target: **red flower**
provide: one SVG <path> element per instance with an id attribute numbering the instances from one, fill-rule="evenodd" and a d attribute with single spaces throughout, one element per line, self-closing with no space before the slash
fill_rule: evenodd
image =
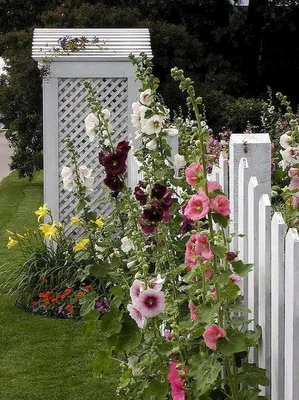
<path id="1" fill-rule="evenodd" d="M 70 304 L 69 304 L 64 308 L 69 312 L 71 312 L 73 308 L 74 307 Z"/>
<path id="2" fill-rule="evenodd" d="M 136 187 L 135 186 L 134 193 L 135 197 L 137 201 L 139 201 L 141 205 L 145 205 L 147 200 L 147 196 L 143 190 L 144 187 L 143 182 L 140 181 Z"/>
<path id="3" fill-rule="evenodd" d="M 104 180 L 104 184 L 109 187 L 112 191 L 117 192 L 121 190 L 124 186 L 124 182 L 120 179 L 118 175 L 107 175 L 107 176 Z"/>
<path id="4" fill-rule="evenodd" d="M 147 220 L 147 221 L 156 223 L 162 220 L 163 219 L 164 211 L 163 207 L 159 204 L 159 202 L 153 200 L 145 206 L 143 212 L 141 216 L 141 218 Z"/>

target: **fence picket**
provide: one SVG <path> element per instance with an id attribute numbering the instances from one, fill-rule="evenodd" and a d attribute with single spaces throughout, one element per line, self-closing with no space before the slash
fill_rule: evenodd
<path id="1" fill-rule="evenodd" d="M 284 298 L 285 292 L 285 265 L 284 261 L 285 245 L 285 238 L 287 227 L 281 213 L 274 213 L 271 224 L 271 400 L 280 400 L 284 399 L 284 364 L 282 361 L 282 356 L 284 353 L 284 328 L 285 302 Z"/>
<path id="2" fill-rule="evenodd" d="M 285 389 L 284 400 L 291 400 L 299 399 L 299 298 L 298 294 L 299 272 L 299 237 L 296 229 L 292 228 L 288 232 L 286 237 L 285 268 L 285 348 L 284 357 L 282 357 L 281 362 L 285 362 Z"/>

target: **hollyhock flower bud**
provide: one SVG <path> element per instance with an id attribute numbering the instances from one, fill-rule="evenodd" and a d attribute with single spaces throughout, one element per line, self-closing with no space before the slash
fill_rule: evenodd
<path id="1" fill-rule="evenodd" d="M 202 173 L 203 169 L 202 170 L 202 165 L 203 164 L 194 162 L 185 170 L 186 179 L 187 183 L 193 186 L 197 183 L 198 179 L 202 177 Z"/>
<path id="2" fill-rule="evenodd" d="M 219 327 L 215 324 L 212 324 L 207 328 L 203 334 L 204 341 L 207 347 L 208 347 L 213 350 L 216 350 L 217 346 L 217 340 L 220 338 L 225 338 L 227 335 L 225 330 Z"/>
<path id="3" fill-rule="evenodd" d="M 237 254 L 234 252 L 227 252 L 226 255 L 226 260 L 230 262 L 234 260 L 236 257 L 237 259 Z"/>
<path id="4" fill-rule="evenodd" d="M 232 282 L 241 288 L 242 284 L 242 279 L 239 275 L 235 274 L 231 274 L 229 278 L 231 282 Z"/>
<path id="5" fill-rule="evenodd" d="M 215 300 L 217 296 L 216 289 L 214 286 L 211 290 L 211 295 L 213 298 Z"/>
<path id="6" fill-rule="evenodd" d="M 141 292 L 140 292 L 139 296 L 136 301 L 136 307 L 142 315 L 148 318 L 154 317 L 163 312 L 165 307 L 165 296 L 163 291 L 151 289 L 147 289 Z"/>
<path id="7" fill-rule="evenodd" d="M 180 376 L 180 372 L 178 368 L 179 364 L 180 363 L 174 362 L 173 361 L 170 365 L 170 370 L 168 376 L 168 380 L 170 384 L 171 388 L 172 399 L 175 400 L 185 400 L 185 395 L 184 384 L 186 380 Z M 186 373 L 186 370 L 183 366 L 182 370 Z"/>
<path id="8" fill-rule="evenodd" d="M 207 269 L 204 271 L 204 275 L 206 279 L 210 279 L 213 275 L 213 270 L 211 269 Z"/>
<path id="9" fill-rule="evenodd" d="M 141 103 L 147 106 L 151 106 L 150 105 L 152 101 L 152 93 L 151 89 L 148 89 L 140 93 L 140 103 Z"/>
<path id="10" fill-rule="evenodd" d="M 191 320 L 196 320 L 200 317 L 199 316 L 197 312 L 197 309 L 193 302 L 192 301 L 191 299 L 188 304 L 188 307 L 191 313 Z"/>
<path id="11" fill-rule="evenodd" d="M 217 214 L 224 216 L 226 216 L 230 215 L 230 211 L 231 212 L 229 207 L 230 205 L 229 201 L 226 196 L 222 195 L 217 195 L 216 197 L 211 199 L 210 202 L 210 206 L 213 211 Z"/>
<path id="12" fill-rule="evenodd" d="M 208 197 L 204 194 L 196 194 L 191 197 L 191 198 L 188 203 L 184 212 L 185 216 L 193 221 L 203 219 L 208 214 L 209 210 L 209 204 L 210 202 Z"/>
<path id="13" fill-rule="evenodd" d="M 128 303 L 127 308 L 132 319 L 134 319 L 137 324 L 139 328 L 143 329 L 146 326 L 147 322 L 147 318 L 141 314 L 141 312 L 131 304 L 129 304 Z"/>
<path id="14" fill-rule="evenodd" d="M 110 119 L 110 115 L 111 115 L 109 110 L 107 109 L 103 109 L 102 112 L 102 114 L 105 120 L 109 120 Z"/>

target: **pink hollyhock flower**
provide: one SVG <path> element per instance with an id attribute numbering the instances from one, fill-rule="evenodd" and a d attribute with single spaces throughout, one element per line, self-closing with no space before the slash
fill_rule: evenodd
<path id="1" fill-rule="evenodd" d="M 165 305 L 165 296 L 163 291 L 152 289 L 147 289 L 142 292 L 141 293 L 136 301 L 135 306 L 142 315 L 149 318 L 156 316 L 164 311 Z"/>
<path id="2" fill-rule="evenodd" d="M 172 399 L 175 400 L 185 400 L 185 392 L 184 387 L 185 379 L 184 379 L 180 377 L 180 373 L 177 368 L 177 367 L 179 363 L 173 361 L 170 365 L 170 370 L 168 376 L 168 380 L 170 384 L 172 393 Z M 182 370 L 185 372 L 185 369 Z"/>
<path id="3" fill-rule="evenodd" d="M 132 305 L 128 303 L 127 308 L 132 319 L 134 319 L 138 326 L 141 329 L 145 327 L 147 323 L 147 318 L 143 315 L 142 315 L 140 311 Z"/>
<path id="4" fill-rule="evenodd" d="M 215 191 L 218 190 L 222 192 L 223 190 L 221 185 L 216 181 L 207 181 L 208 191 L 209 192 Z M 205 187 L 203 186 L 199 189 L 198 193 L 201 194 L 206 194 Z"/>
<path id="5" fill-rule="evenodd" d="M 295 175 L 295 176 L 292 177 L 289 187 L 290 190 L 294 190 L 299 188 L 299 177 Z"/>
<path id="6" fill-rule="evenodd" d="M 288 176 L 292 178 L 297 175 L 298 175 L 299 169 L 297 168 L 290 168 L 289 173 L 288 171 Z"/>
<path id="7" fill-rule="evenodd" d="M 226 331 L 215 324 L 212 324 L 207 328 L 203 334 L 204 341 L 207 347 L 208 347 L 213 350 L 216 350 L 217 344 L 217 340 L 220 338 L 224 338 L 227 336 Z"/>
<path id="8" fill-rule="evenodd" d="M 231 282 L 232 282 L 241 288 L 242 282 L 242 281 L 241 277 L 236 274 L 232 274 L 229 278 Z"/>
<path id="9" fill-rule="evenodd" d="M 211 199 L 210 202 L 210 206 L 213 211 L 215 211 L 215 213 L 223 216 L 227 216 L 230 215 L 230 205 L 229 201 L 226 196 L 222 195 L 217 195 L 216 197 Z"/>
<path id="10" fill-rule="evenodd" d="M 184 211 L 184 214 L 187 218 L 193 220 L 191 221 L 199 220 L 203 218 L 208 214 L 209 210 L 209 197 L 204 194 L 196 194 L 191 197 Z"/>
<path id="11" fill-rule="evenodd" d="M 164 283 L 165 281 L 165 279 L 162 279 L 160 274 L 158 274 L 154 281 L 153 286 L 152 284 L 152 289 L 156 290 L 161 291 Z"/>
<path id="12" fill-rule="evenodd" d="M 210 247 L 210 243 L 207 237 L 199 232 L 195 234 L 191 235 L 186 245 L 185 258 L 185 263 L 188 264 L 188 272 L 198 263 L 197 257 L 199 256 L 205 261 L 210 261 L 213 257 L 213 253 Z"/>
<path id="13" fill-rule="evenodd" d="M 213 275 L 213 270 L 211 269 L 207 269 L 206 271 L 205 269 L 204 275 L 206 279 L 208 279 L 212 277 Z"/>
<path id="14" fill-rule="evenodd" d="M 191 316 L 191 320 L 196 320 L 200 317 L 199 316 L 197 312 L 197 309 L 193 302 L 192 301 L 191 299 L 188 304 L 189 310 L 190 308 Z"/>
<path id="15" fill-rule="evenodd" d="M 202 165 L 201 163 L 193 162 L 190 166 L 186 168 L 185 172 L 186 178 L 187 183 L 193 186 L 197 183 L 199 177 L 201 177 L 203 169 L 202 170 Z"/>
<path id="16" fill-rule="evenodd" d="M 143 282 L 139 280 L 134 280 L 134 281 L 130 289 L 130 294 L 132 301 L 133 305 L 134 305 L 136 301 L 139 297 L 140 293 L 144 290 L 145 286 L 144 282 Z"/>
<path id="17" fill-rule="evenodd" d="M 298 192 L 294 194 L 292 198 L 292 204 L 294 209 L 298 208 L 299 206 L 299 192 Z"/>

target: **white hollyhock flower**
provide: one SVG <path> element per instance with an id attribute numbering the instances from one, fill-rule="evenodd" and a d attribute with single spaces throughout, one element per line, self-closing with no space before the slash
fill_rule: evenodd
<path id="1" fill-rule="evenodd" d="M 102 114 L 105 120 L 109 120 L 111 115 L 109 110 L 107 109 L 103 109 L 102 112 Z"/>
<path id="2" fill-rule="evenodd" d="M 85 123 L 86 132 L 89 137 L 89 139 L 92 143 L 94 141 L 96 133 L 96 128 L 98 127 L 99 123 L 99 121 L 97 117 L 94 113 L 90 113 L 85 119 L 84 121 Z"/>
<path id="3" fill-rule="evenodd" d="M 122 242 L 121 249 L 123 252 L 127 253 L 132 249 L 134 249 L 134 246 L 132 241 L 126 236 L 122 238 L 121 241 Z"/>
<path id="4" fill-rule="evenodd" d="M 72 177 L 73 173 L 71 168 L 69 167 L 63 166 L 61 171 L 61 175 L 63 179 L 66 179 Z"/>
<path id="5" fill-rule="evenodd" d="M 150 150 L 156 150 L 157 147 L 157 143 L 155 139 L 153 139 L 146 144 L 146 148 Z"/>
<path id="6" fill-rule="evenodd" d="M 174 154 L 174 159 L 173 164 L 175 169 L 180 170 L 178 169 L 182 168 L 186 166 L 186 161 L 183 155 L 177 154 L 175 156 Z"/>
<path id="7" fill-rule="evenodd" d="M 150 135 L 155 133 L 159 133 L 163 127 L 164 123 L 164 119 L 163 117 L 158 115 L 155 115 L 153 116 L 147 120 L 143 127 L 143 132 L 146 134 Z"/>
<path id="8" fill-rule="evenodd" d="M 170 135 L 170 137 L 178 135 L 178 129 L 174 128 L 167 128 L 169 129 L 165 129 L 164 132 L 166 132 L 169 137 Z"/>
<path id="9" fill-rule="evenodd" d="M 287 149 L 289 147 L 292 140 L 292 137 L 287 134 L 289 133 L 284 133 L 286 134 L 281 135 L 280 139 L 280 143 L 281 147 L 284 147 L 282 148 Z"/>
<path id="10" fill-rule="evenodd" d="M 138 114 L 131 114 L 131 122 L 134 128 L 140 129 L 141 125 L 140 120 L 140 115 Z"/>
<path id="11" fill-rule="evenodd" d="M 85 166 L 80 166 L 79 169 L 79 175 L 81 184 L 87 189 L 87 192 L 91 192 L 93 191 L 92 186 L 94 182 L 94 177 L 91 176 L 92 170 L 93 169 L 90 169 Z"/>
<path id="12" fill-rule="evenodd" d="M 280 166 L 282 166 L 283 170 L 289 165 L 294 165 L 299 163 L 299 148 L 288 147 L 288 148 L 284 150 L 280 150 L 280 153 L 282 157 L 282 162 L 280 162 Z"/>
<path id="13" fill-rule="evenodd" d="M 151 89 L 148 89 L 140 93 L 140 102 L 145 105 L 148 106 L 150 105 L 152 101 L 152 98 L 151 93 L 152 95 Z"/>
<path id="14" fill-rule="evenodd" d="M 63 183 L 64 189 L 71 192 L 74 188 L 75 184 L 74 180 L 73 175 L 72 169 L 69 167 L 63 166 L 61 171 L 61 175 L 63 179 Z"/>
<path id="15" fill-rule="evenodd" d="M 132 104 L 132 108 L 133 114 L 139 114 L 140 110 L 140 103 L 138 102 L 133 102 Z"/>

